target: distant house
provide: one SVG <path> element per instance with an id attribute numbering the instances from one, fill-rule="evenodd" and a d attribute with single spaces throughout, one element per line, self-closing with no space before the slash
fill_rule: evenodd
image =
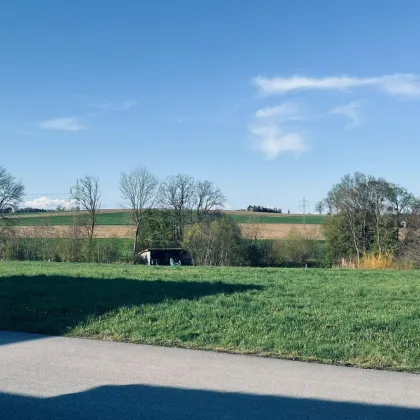
<path id="1" fill-rule="evenodd" d="M 150 248 L 143 251 L 138 255 L 145 261 L 147 265 L 171 265 L 171 260 L 176 264 L 180 262 L 180 265 L 191 265 L 191 260 L 190 255 L 186 249 L 180 248 Z"/>

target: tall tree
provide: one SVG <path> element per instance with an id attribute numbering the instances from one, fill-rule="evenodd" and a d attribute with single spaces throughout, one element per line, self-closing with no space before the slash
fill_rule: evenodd
<path id="1" fill-rule="evenodd" d="M 0 166 L 0 217 L 1 217 L 11 211 L 16 211 L 19 205 L 22 201 L 23 197 L 25 193 L 25 188 L 22 182 L 15 179 L 4 167 Z"/>
<path id="2" fill-rule="evenodd" d="M 160 192 L 160 199 L 162 206 L 169 209 L 173 212 L 176 236 L 179 242 L 183 240 L 186 226 L 189 225 L 200 223 L 208 216 L 224 205 L 226 199 L 219 188 L 209 181 L 195 181 L 193 177 L 183 174 L 168 177 L 162 185 Z"/>
<path id="3" fill-rule="evenodd" d="M 413 198 L 410 207 L 411 207 L 410 212 L 406 212 L 405 216 L 406 228 L 402 240 L 402 244 L 399 257 L 403 260 L 416 267 L 420 267 L 420 199 L 416 198 Z"/>
<path id="4" fill-rule="evenodd" d="M 90 247 L 91 249 L 94 234 L 94 230 L 97 223 L 97 218 L 100 211 L 100 203 L 101 193 L 98 178 L 87 175 L 85 177 L 78 179 L 76 184 L 71 189 L 71 197 L 75 202 L 78 208 L 86 213 L 81 217 L 81 221 L 85 228 L 86 228 Z"/>
<path id="5" fill-rule="evenodd" d="M 160 191 L 160 201 L 163 206 L 173 211 L 176 235 L 176 236 L 180 243 L 184 237 L 185 227 L 187 223 L 188 211 L 191 209 L 195 199 L 195 192 L 196 192 L 194 179 L 190 176 L 183 174 L 176 174 L 178 175 L 168 177 L 162 185 Z"/>
<path id="6" fill-rule="evenodd" d="M 0 166 L 0 241 L 0 256 L 4 254 L 3 246 L 5 241 L 13 239 L 14 235 L 14 232 L 12 228 L 12 223 L 14 219 L 9 217 L 10 212 L 17 210 L 19 205 L 22 201 L 25 191 L 23 183 L 15 179 L 4 167 Z"/>
<path id="7" fill-rule="evenodd" d="M 142 167 L 137 167 L 137 168 L 128 173 L 122 172 L 119 185 L 121 194 L 126 206 L 130 211 L 130 215 L 132 222 L 135 226 L 135 232 L 133 244 L 133 254 L 137 253 L 137 247 L 140 230 L 143 218 L 148 210 L 152 209 L 156 203 L 159 179 L 146 168 Z"/>
<path id="8" fill-rule="evenodd" d="M 321 200 L 317 202 L 314 207 L 315 211 L 319 213 L 320 216 L 324 211 L 326 207 L 326 205 L 325 200 Z"/>
<path id="9" fill-rule="evenodd" d="M 199 223 L 207 216 L 212 212 L 219 208 L 224 206 L 226 199 L 219 188 L 215 187 L 213 183 L 209 181 L 198 181 L 195 185 L 195 194 L 194 207 L 193 211 L 195 211 L 195 221 Z"/>
<path id="10" fill-rule="evenodd" d="M 395 184 L 389 184 L 387 191 L 388 211 L 394 216 L 395 220 L 395 234 L 397 239 L 400 237 L 399 233 L 401 225 L 402 220 L 404 216 L 411 213 L 415 214 L 417 213 L 418 201 L 413 194 L 409 193 L 406 189 L 399 186 Z"/>

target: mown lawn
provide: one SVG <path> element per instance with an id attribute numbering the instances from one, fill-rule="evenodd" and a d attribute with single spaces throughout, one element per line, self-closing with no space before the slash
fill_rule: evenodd
<path id="1" fill-rule="evenodd" d="M 0 329 L 83 337 L 263 355 L 292 359 L 416 372 L 420 372 L 420 271 L 381 271 L 225 268 L 180 267 L 174 268 L 119 265 L 1 262 L 0 267 Z"/>

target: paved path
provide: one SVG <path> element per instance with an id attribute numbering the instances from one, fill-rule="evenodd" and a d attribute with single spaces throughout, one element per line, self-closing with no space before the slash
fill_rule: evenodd
<path id="1" fill-rule="evenodd" d="M 369 419 L 420 419 L 420 375 L 416 375 L 320 365 L 270 359 L 129 344 L 0 332 L 0 416 L 1 420 L 18 419 L 69 419 L 114 419 L 180 419 L 191 420 L 227 419 L 309 419 L 314 420 Z"/>

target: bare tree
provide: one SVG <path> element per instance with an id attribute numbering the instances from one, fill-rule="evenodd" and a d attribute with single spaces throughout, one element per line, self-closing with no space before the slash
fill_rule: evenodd
<path id="1" fill-rule="evenodd" d="M 1 217 L 9 212 L 17 210 L 19 205 L 21 202 L 25 193 L 25 188 L 22 182 L 15 179 L 4 167 L 0 166 L 0 217 Z"/>
<path id="2" fill-rule="evenodd" d="M 226 199 L 219 188 L 215 187 L 213 183 L 209 181 L 198 181 L 195 185 L 195 208 L 196 220 L 199 224 L 209 213 L 214 211 L 219 208 L 224 206 Z"/>
<path id="3" fill-rule="evenodd" d="M 386 193 L 387 197 L 387 201 L 389 205 L 387 210 L 394 215 L 395 219 L 395 234 L 398 241 L 400 234 L 400 230 L 402 219 L 405 214 L 409 214 L 411 210 L 414 215 L 418 212 L 417 205 L 417 201 L 413 194 L 409 193 L 406 189 L 399 186 L 395 184 L 389 184 Z"/>
<path id="4" fill-rule="evenodd" d="M 179 241 L 182 241 L 184 237 L 184 233 L 187 220 L 188 211 L 190 211 L 195 200 L 196 187 L 193 177 L 183 174 L 179 174 L 174 176 L 169 176 L 160 188 L 160 200 L 162 205 L 172 210 L 174 214 L 176 229 L 176 235 Z"/>
<path id="5" fill-rule="evenodd" d="M 225 198 L 220 189 L 216 187 L 209 181 L 200 181 L 196 182 L 192 177 L 184 174 L 177 175 L 168 177 L 161 187 L 160 194 L 160 199 L 162 206 L 170 209 L 174 215 L 176 230 L 176 236 L 181 243 L 185 233 L 185 226 L 202 222 L 207 216 L 223 206 L 225 202 Z"/>
<path id="6" fill-rule="evenodd" d="M 19 204 L 22 200 L 25 193 L 25 189 L 23 183 L 15 179 L 5 168 L 0 165 L 0 256 L 2 256 L 4 250 L 4 246 L 7 241 L 15 240 L 15 233 L 13 228 L 13 218 L 9 218 L 9 214 L 18 209 Z"/>
<path id="7" fill-rule="evenodd" d="M 82 217 L 82 224 L 86 227 L 90 248 L 92 245 L 93 237 L 98 215 L 100 211 L 100 203 L 101 193 L 99 185 L 99 181 L 97 177 L 88 176 L 78 179 L 76 185 L 71 188 L 71 197 L 75 202 L 79 209 L 87 213 L 87 217 Z"/>
<path id="8" fill-rule="evenodd" d="M 146 168 L 142 167 L 138 167 L 129 173 L 122 173 L 119 186 L 122 197 L 130 211 L 131 220 L 135 226 L 135 233 L 133 247 L 133 254 L 137 253 L 137 245 L 140 232 L 141 223 L 146 211 L 153 208 L 156 203 L 159 179 Z"/>
<path id="9" fill-rule="evenodd" d="M 208 219 L 200 223 L 193 226 L 186 233 L 184 245 L 189 251 L 194 265 L 219 266 L 230 266 L 241 265 L 243 262 L 243 257 L 241 245 L 241 231 L 233 219 L 225 217 L 221 219 L 211 221 Z"/>
<path id="10" fill-rule="evenodd" d="M 250 244 L 255 245 L 263 238 L 263 226 L 259 217 L 254 215 L 249 217 L 246 223 L 243 228 L 242 232 L 242 236 L 249 241 Z"/>

